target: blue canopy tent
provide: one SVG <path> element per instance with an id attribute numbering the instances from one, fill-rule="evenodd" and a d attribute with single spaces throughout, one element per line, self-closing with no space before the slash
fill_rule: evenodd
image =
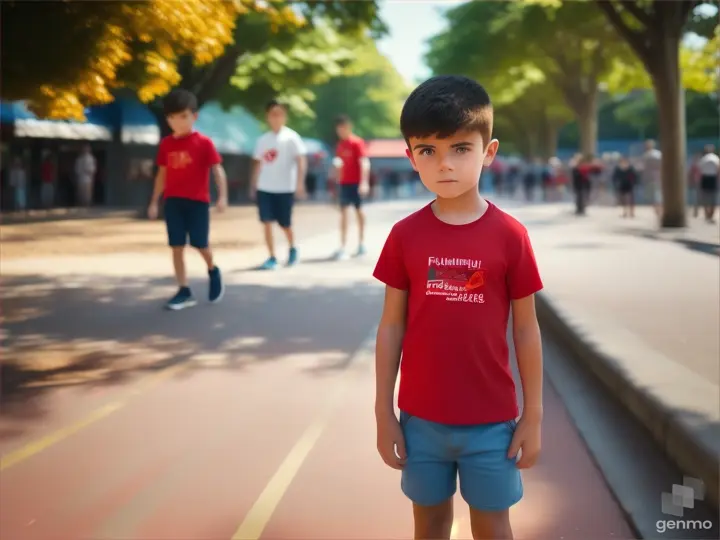
<path id="1" fill-rule="evenodd" d="M 29 111 L 24 102 L 0 102 L 0 121 L 4 124 L 13 125 L 14 136 L 20 138 L 37 138 L 83 140 L 94 141 L 108 141 L 112 139 L 113 122 L 107 113 L 98 108 L 89 108 L 85 110 L 87 120 L 83 122 L 38 119 L 36 115 Z"/>

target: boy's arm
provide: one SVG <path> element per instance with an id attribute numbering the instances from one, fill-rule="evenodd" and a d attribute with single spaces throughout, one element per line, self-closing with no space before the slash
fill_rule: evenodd
<path id="1" fill-rule="evenodd" d="M 513 339 L 522 387 L 524 404 L 522 417 L 535 420 L 542 420 L 543 412 L 542 390 L 543 380 L 542 343 L 535 307 L 535 295 L 531 295 L 512 301 L 512 315 Z"/>
<path id="2" fill-rule="evenodd" d="M 376 346 L 376 397 L 375 408 L 376 418 L 395 417 L 394 404 L 394 395 L 406 325 L 407 300 L 408 296 L 407 291 L 386 286 L 384 306 L 377 333 Z"/>
<path id="3" fill-rule="evenodd" d="M 227 185 L 227 178 L 223 165 L 219 163 L 212 166 L 212 170 L 216 185 L 218 194 L 218 201 L 217 205 L 218 209 L 222 211 L 227 205 L 228 198 Z"/>
<path id="4" fill-rule="evenodd" d="M 157 205 L 165 187 L 166 170 L 166 166 L 159 166 L 155 179 L 153 192 L 151 198 L 150 205 Z"/>

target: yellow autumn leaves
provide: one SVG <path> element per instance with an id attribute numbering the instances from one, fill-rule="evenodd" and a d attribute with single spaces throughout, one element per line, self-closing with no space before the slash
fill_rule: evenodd
<path id="1" fill-rule="evenodd" d="M 195 0 L 188 2 L 173 0 L 147 0 L 142 2 L 123 3 L 112 20 L 88 22 L 103 25 L 102 37 L 96 44 L 92 56 L 76 80 L 63 86 L 44 86 L 40 88 L 41 95 L 30 104 L 33 110 L 43 117 L 83 120 L 83 107 L 112 102 L 112 90 L 125 86 L 132 86 L 142 101 L 147 102 L 163 95 L 180 82 L 178 63 L 180 57 L 189 56 L 196 66 L 206 65 L 222 55 L 226 47 L 233 43 L 237 18 L 250 11 L 265 12 L 275 28 L 285 25 L 301 25 L 304 21 L 293 10 L 283 3 L 248 0 Z"/>

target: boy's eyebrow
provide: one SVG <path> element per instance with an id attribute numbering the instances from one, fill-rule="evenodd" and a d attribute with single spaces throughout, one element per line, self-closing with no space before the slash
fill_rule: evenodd
<path id="1" fill-rule="evenodd" d="M 413 150 L 429 148 L 435 148 L 435 146 L 430 144 L 422 143 L 417 143 L 413 148 Z M 473 146 L 473 143 L 466 141 L 460 141 L 462 142 L 455 143 L 451 145 L 451 148 L 454 148 L 466 146 Z"/>

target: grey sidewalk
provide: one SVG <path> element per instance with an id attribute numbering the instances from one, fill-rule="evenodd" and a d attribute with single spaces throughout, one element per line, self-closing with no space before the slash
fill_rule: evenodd
<path id="1" fill-rule="evenodd" d="M 650 431 L 685 473 L 704 479 L 711 497 L 717 500 L 720 441 L 720 365 L 720 258 L 717 254 L 720 238 L 717 226 L 693 219 L 688 229 L 681 231 L 658 231 L 652 209 L 640 208 L 636 219 L 622 219 L 617 208 L 591 207 L 588 217 L 576 218 L 568 205 L 543 205 L 515 207 L 511 203 L 507 209 L 528 227 L 546 285 L 537 305 L 541 321 L 557 333 Z"/>

